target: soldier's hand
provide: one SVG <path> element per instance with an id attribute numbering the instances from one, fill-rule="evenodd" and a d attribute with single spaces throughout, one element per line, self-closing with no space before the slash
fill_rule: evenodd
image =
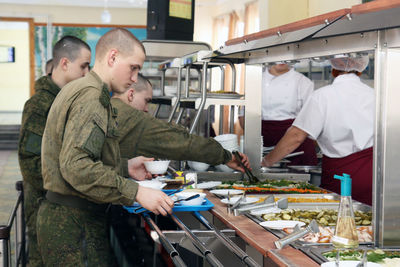
<path id="1" fill-rule="evenodd" d="M 157 215 L 161 213 L 164 217 L 167 213 L 171 214 L 174 203 L 171 198 L 161 191 L 141 186 L 139 186 L 138 191 L 136 197 L 136 201 L 143 206 L 143 207 Z"/>
<path id="2" fill-rule="evenodd" d="M 153 158 L 148 158 L 141 156 L 128 160 L 128 171 L 130 176 L 134 179 L 139 181 L 147 179 L 152 179 L 152 177 L 151 173 L 147 171 L 143 163 L 146 161 L 152 161 L 155 159 Z"/>
<path id="3" fill-rule="evenodd" d="M 239 171 L 244 172 L 244 170 L 240 163 L 240 159 L 236 158 L 236 156 L 234 155 L 232 155 L 232 160 L 225 164 L 231 168 Z M 250 165 L 248 158 L 245 154 L 238 152 L 242 158 L 242 160 L 241 160 L 244 165 L 251 170 Z"/>

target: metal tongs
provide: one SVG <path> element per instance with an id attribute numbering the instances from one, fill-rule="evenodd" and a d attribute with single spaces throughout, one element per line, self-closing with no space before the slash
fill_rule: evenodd
<path id="1" fill-rule="evenodd" d="M 300 229 L 297 224 L 293 232 L 285 237 L 274 242 L 275 246 L 279 249 L 281 249 L 287 245 L 297 240 L 310 232 L 317 233 L 319 232 L 319 228 L 318 223 L 314 220 L 312 220 L 308 226 L 304 229 Z"/>
<path id="2" fill-rule="evenodd" d="M 259 204 L 251 205 L 239 208 L 234 210 L 234 216 L 238 216 L 242 214 L 247 213 L 251 211 L 256 211 L 267 208 L 276 207 L 282 209 L 287 209 L 288 205 L 288 199 L 286 198 L 279 199 L 279 200 L 275 202 L 273 196 L 269 196 L 271 197 L 266 198 L 263 203 Z"/>
<path id="3" fill-rule="evenodd" d="M 244 168 L 245 172 L 245 173 L 248 177 L 249 178 L 249 182 L 253 183 L 257 183 L 261 181 L 255 176 L 253 174 L 250 169 L 245 166 L 242 162 L 242 158 L 238 151 L 233 151 L 232 154 L 236 156 L 234 157 L 237 157 L 239 162 L 240 162 L 240 165 Z"/>

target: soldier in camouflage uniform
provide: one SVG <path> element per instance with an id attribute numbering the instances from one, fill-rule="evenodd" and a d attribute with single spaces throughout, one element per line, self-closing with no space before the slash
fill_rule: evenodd
<path id="1" fill-rule="evenodd" d="M 35 93 L 25 104 L 23 112 L 20 136 L 18 150 L 19 162 L 24 184 L 24 200 L 25 218 L 28 230 L 28 242 L 29 260 L 30 266 L 43 266 L 40 254 L 37 247 L 36 228 L 36 219 L 40 201 L 44 199 L 45 193 L 43 186 L 41 167 L 41 148 L 42 138 L 49 110 L 56 96 L 64 85 L 72 80 L 76 79 L 85 75 L 88 71 L 91 53 L 90 48 L 86 43 L 75 37 L 69 36 L 65 36 L 55 44 L 53 51 L 54 64 L 56 64 L 51 76 L 43 76 L 35 82 Z"/>
<path id="2" fill-rule="evenodd" d="M 96 47 L 96 56 L 93 70 L 84 77 L 67 84 L 57 96 L 50 110 L 43 137 L 42 152 L 42 163 L 43 185 L 47 191 L 45 200 L 40 205 L 37 221 L 38 242 L 45 266 L 110 266 L 114 264 L 107 234 L 105 211 L 108 203 L 124 205 L 132 205 L 135 200 L 152 212 L 165 215 L 171 212 L 174 202 L 161 191 L 139 186 L 134 180 L 125 178 L 117 173 L 126 174 L 135 179 L 140 180 L 151 177 L 142 163 L 148 159 L 140 157 L 124 161 L 119 160 L 118 131 L 116 125 L 117 109 L 111 106 L 109 92 L 124 92 L 136 79 L 145 57 L 144 46 L 128 31 L 119 27 L 110 31 L 100 38 Z M 103 161 L 104 154 L 110 155 L 107 162 Z"/>
<path id="3" fill-rule="evenodd" d="M 138 81 L 130 88 L 125 92 L 121 94 L 116 93 L 111 100 L 112 105 L 118 109 L 119 113 L 117 120 L 119 133 L 118 137 L 122 158 L 130 158 L 139 155 L 177 160 L 190 160 L 208 163 L 213 165 L 226 164 L 233 168 L 243 171 L 237 164 L 229 151 L 223 149 L 221 145 L 212 138 L 205 138 L 195 135 L 189 134 L 185 128 L 178 125 L 169 124 L 144 113 L 148 111 L 148 104 L 152 98 L 152 87 L 150 82 L 144 77 L 139 74 Z M 244 164 L 248 165 L 248 160 L 246 155 L 242 154 Z"/>

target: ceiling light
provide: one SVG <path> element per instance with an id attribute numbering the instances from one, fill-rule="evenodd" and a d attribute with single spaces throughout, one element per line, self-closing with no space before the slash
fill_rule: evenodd
<path id="1" fill-rule="evenodd" d="M 111 15 L 107 8 L 108 6 L 108 0 L 104 0 L 104 10 L 101 15 L 101 19 L 102 23 L 107 24 L 109 24 L 111 21 Z"/>

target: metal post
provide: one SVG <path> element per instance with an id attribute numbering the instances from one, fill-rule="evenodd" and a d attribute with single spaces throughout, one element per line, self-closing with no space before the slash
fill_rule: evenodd
<path id="1" fill-rule="evenodd" d="M 17 267 L 19 263 L 23 266 L 27 265 L 26 264 L 26 232 L 24 210 L 24 202 L 23 185 L 22 181 L 18 181 L 17 183 L 16 181 L 16 189 L 19 193 L 19 202 L 16 217 L 16 228 L 15 226 L 16 234 L 16 251 L 16 265 Z"/>
<path id="2" fill-rule="evenodd" d="M 5 266 L 5 267 L 10 265 L 10 248 L 9 250 L 10 244 L 10 239 L 9 241 L 10 235 L 10 229 L 8 226 L 2 225 L 0 227 L 0 262 L 1 266 Z"/>
<path id="3" fill-rule="evenodd" d="M 189 92 L 190 74 L 190 65 L 186 66 L 185 83 L 185 98 L 188 98 L 189 96 Z M 175 122 L 177 124 L 179 124 L 182 118 L 182 116 L 185 110 L 186 109 L 181 107 Z"/>
<path id="4" fill-rule="evenodd" d="M 169 123 L 173 121 L 172 120 L 176 111 L 180 104 L 181 96 L 181 82 L 182 68 L 180 67 L 178 68 L 177 89 L 177 97 L 176 102 L 173 107 L 170 114 L 168 121 Z"/>
<path id="5" fill-rule="evenodd" d="M 203 110 L 206 102 L 207 88 L 207 72 L 208 62 L 204 62 L 203 65 L 203 71 L 202 86 L 201 97 L 201 101 L 194 120 L 189 132 L 191 134 L 193 133 L 196 126 L 199 120 L 201 113 Z"/>

